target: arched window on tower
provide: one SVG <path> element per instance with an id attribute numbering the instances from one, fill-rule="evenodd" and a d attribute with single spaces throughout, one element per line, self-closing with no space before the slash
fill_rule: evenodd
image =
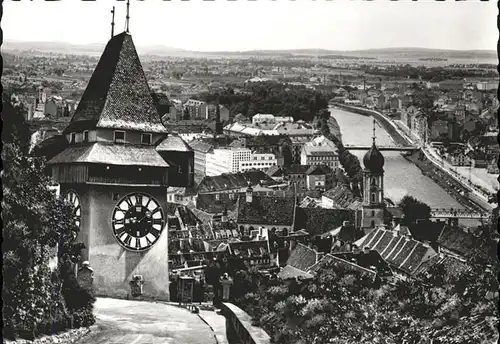
<path id="1" fill-rule="evenodd" d="M 374 217 L 375 216 L 375 212 L 373 209 L 371 212 L 371 216 Z"/>
<path id="2" fill-rule="evenodd" d="M 376 186 L 377 184 L 376 179 L 377 178 L 373 177 L 371 179 L 371 186 Z"/>
<path id="3" fill-rule="evenodd" d="M 371 202 L 374 203 L 376 199 L 376 197 L 375 193 L 371 193 Z"/>
<path id="4" fill-rule="evenodd" d="M 371 227 L 374 228 L 375 226 L 375 221 L 372 220 L 371 223 Z"/>

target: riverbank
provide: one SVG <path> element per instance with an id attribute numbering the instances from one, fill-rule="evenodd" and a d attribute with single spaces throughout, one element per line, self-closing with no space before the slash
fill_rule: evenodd
<path id="1" fill-rule="evenodd" d="M 392 121 L 380 113 L 376 111 L 364 108 L 356 107 L 338 103 L 332 103 L 332 105 L 344 110 L 365 116 L 369 116 L 374 117 L 377 121 L 383 128 L 392 138 L 396 145 L 401 146 L 411 146 L 415 144 L 407 137 L 400 132 Z"/>
<path id="2" fill-rule="evenodd" d="M 404 155 L 404 158 L 418 167 L 424 175 L 430 178 L 444 190 L 460 203 L 465 208 L 476 211 L 484 211 L 483 207 L 472 201 L 468 196 L 469 190 L 465 188 L 459 183 L 438 168 L 430 161 L 429 161 L 426 156 L 420 151 L 412 154 Z"/>
<path id="3" fill-rule="evenodd" d="M 490 212 L 493 208 L 485 196 L 476 192 L 463 182 L 452 175 L 432 158 L 426 150 L 421 148 L 420 154 L 425 155 L 425 164 L 418 159 L 414 159 L 415 155 L 401 154 L 405 159 L 416 166 L 422 173 L 430 178 L 447 193 L 455 199 L 458 203 L 467 208 Z M 336 107 L 342 110 L 364 116 L 370 116 L 374 117 L 396 144 L 404 146 L 413 145 L 418 145 L 414 139 L 395 121 L 374 110 L 341 104 L 335 104 Z"/>

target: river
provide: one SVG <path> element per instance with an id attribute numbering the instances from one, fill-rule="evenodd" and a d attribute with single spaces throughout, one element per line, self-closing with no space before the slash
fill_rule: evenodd
<path id="1" fill-rule="evenodd" d="M 418 167 L 408 161 L 398 152 L 392 152 L 384 151 L 385 162 L 384 171 L 385 197 L 389 198 L 396 203 L 407 194 L 427 204 L 432 208 L 452 208 L 461 209 L 465 208 L 439 186 L 434 181 L 428 177 L 423 175 Z M 330 108 L 331 115 L 336 119 L 340 128 L 342 135 L 342 140 L 345 145 L 371 145 L 372 141 L 373 127 L 373 117 L 361 115 L 344 111 L 337 108 Z M 395 145 L 389 134 L 377 123 L 376 126 L 376 143 L 379 145 Z M 362 159 L 366 151 L 355 150 L 351 152 L 358 157 L 363 166 Z"/>

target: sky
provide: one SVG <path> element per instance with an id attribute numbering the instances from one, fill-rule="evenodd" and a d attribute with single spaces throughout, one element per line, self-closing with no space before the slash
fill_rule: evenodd
<path id="1" fill-rule="evenodd" d="M 450 0 L 439 2 L 428 0 L 411 1 L 401 0 L 397 2 L 385 0 L 366 1 L 358 0 L 259 0 L 255 1 L 241 0 L 234 1 L 222 0 L 207 1 L 197 0 L 184 1 L 178 0 L 165 1 L 157 0 L 130 0 L 130 32 L 137 46 L 148 46 L 157 45 L 196 51 L 238 51 L 260 49 L 310 49 L 351 50 L 398 47 L 415 47 L 463 50 L 496 50 L 498 31 L 496 27 L 497 6 L 494 0 L 483 2 L 472 0 L 458 2 Z M 109 40 L 111 28 L 111 7 L 116 6 L 115 23 L 115 34 L 124 31 L 126 8 L 125 1 L 102 0 L 92 1 L 68 0 L 49 2 L 40 0 L 28 1 L 16 1 L 6 0 L 3 4 L 4 9 L 2 21 L 4 40 L 17 41 L 67 42 L 77 44 L 99 43 L 104 44 Z"/>

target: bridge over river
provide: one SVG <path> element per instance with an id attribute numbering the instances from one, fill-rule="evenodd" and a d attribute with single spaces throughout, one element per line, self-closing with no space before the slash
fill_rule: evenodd
<path id="1" fill-rule="evenodd" d="M 420 148 L 416 146 L 390 146 L 376 145 L 380 152 L 381 151 L 392 151 L 411 152 L 418 151 Z M 347 144 L 349 145 L 344 145 L 345 148 L 349 150 L 368 150 L 372 147 L 371 146 L 359 145 L 351 145 Z"/>
<path id="2" fill-rule="evenodd" d="M 489 218 L 490 214 L 483 212 L 476 211 L 465 209 L 441 208 L 432 208 L 431 211 L 431 218 L 440 219 L 447 218 L 468 219 L 485 220 Z"/>

